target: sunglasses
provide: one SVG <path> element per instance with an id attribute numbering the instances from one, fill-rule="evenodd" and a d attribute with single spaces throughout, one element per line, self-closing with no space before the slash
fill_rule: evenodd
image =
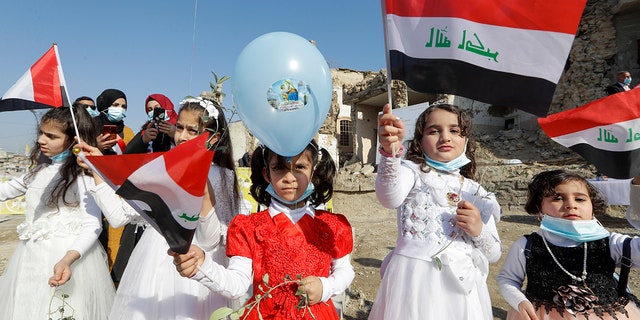
<path id="1" fill-rule="evenodd" d="M 79 104 L 79 107 L 87 108 L 91 108 L 92 110 L 96 110 L 96 106 L 94 105 L 83 104 Z"/>

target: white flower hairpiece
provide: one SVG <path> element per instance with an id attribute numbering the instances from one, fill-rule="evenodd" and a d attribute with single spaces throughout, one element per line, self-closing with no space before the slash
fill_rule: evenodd
<path id="1" fill-rule="evenodd" d="M 205 99 L 201 97 L 197 97 L 195 98 L 189 98 L 185 99 L 180 102 L 180 105 L 183 106 L 188 103 L 198 103 L 199 105 L 207 110 L 208 116 L 213 118 L 216 120 L 218 120 L 219 113 L 218 109 L 212 101 Z"/>

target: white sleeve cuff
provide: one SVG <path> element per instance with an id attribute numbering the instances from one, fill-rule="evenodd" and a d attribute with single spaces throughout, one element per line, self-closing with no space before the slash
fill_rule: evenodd
<path id="1" fill-rule="evenodd" d="M 355 276 L 351 262 L 350 254 L 349 254 L 341 258 L 332 260 L 331 271 L 329 277 L 319 277 L 323 289 L 321 301 L 326 302 L 334 296 L 340 294 L 349 287 Z"/>
<path id="2" fill-rule="evenodd" d="M 251 284 L 252 280 L 252 260 L 246 257 L 236 256 L 231 257 L 229 261 L 229 266 L 225 268 L 211 259 L 211 258 L 205 255 L 204 263 L 198 267 L 199 271 L 191 278 L 199 282 L 211 290 L 231 299 L 236 299 L 245 295 Z"/>

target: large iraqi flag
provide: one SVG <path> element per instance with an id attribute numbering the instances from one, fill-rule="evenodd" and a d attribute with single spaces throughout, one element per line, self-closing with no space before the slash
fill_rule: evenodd
<path id="1" fill-rule="evenodd" d="M 409 88 L 420 92 L 453 94 L 496 105 L 515 107 L 538 116 L 546 116 L 556 86 L 563 71 L 585 4 L 587 0 L 468 0 L 462 1 L 440 0 L 382 0 L 388 65 L 392 79 L 403 80 Z"/>
<path id="2" fill-rule="evenodd" d="M 207 135 L 205 134 L 179 145 L 169 151 L 143 154 L 134 154 L 99 156 L 87 156 L 80 154 L 84 161 L 94 170 L 154 228 L 163 235 L 172 251 L 183 254 L 187 253 L 197 227 L 209 170 L 214 153 L 206 148 Z"/>
<path id="3" fill-rule="evenodd" d="M 545 133 L 556 142 L 575 151 L 592 164 L 603 174 L 613 178 L 625 179 L 640 175 L 640 89 L 634 89 L 629 91 L 618 93 L 592 102 L 583 106 L 551 115 L 545 118 L 539 118 L 538 122 Z"/>
<path id="4" fill-rule="evenodd" d="M 69 106 L 69 101 L 64 76 L 60 62 L 57 46 L 55 44 L 40 58 L 31 67 L 0 99 L 0 111 L 28 110 L 49 108 L 54 107 Z"/>

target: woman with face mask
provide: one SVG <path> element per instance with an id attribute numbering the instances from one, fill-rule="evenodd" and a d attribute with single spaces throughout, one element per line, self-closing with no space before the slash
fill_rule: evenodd
<path id="1" fill-rule="evenodd" d="M 126 95 L 121 91 L 117 89 L 106 89 L 97 97 L 96 102 L 97 108 L 100 113 L 97 117 L 93 118 L 96 122 L 97 128 L 97 144 L 102 153 L 106 155 L 118 154 L 122 154 L 126 147 L 126 144 L 133 138 L 134 134 L 130 128 L 124 125 L 124 118 L 126 117 L 127 103 Z M 107 253 L 110 272 L 116 259 L 121 236 L 123 231 L 123 227 L 117 228 L 110 227 L 103 215 L 103 229 L 98 239 Z M 111 138 L 109 133 L 105 133 L 104 129 L 105 125 L 115 125 L 117 135 L 115 139 Z"/>
<path id="2" fill-rule="evenodd" d="M 100 115 L 96 117 L 98 124 L 98 146 L 104 154 L 121 154 L 124 150 L 127 143 L 133 138 L 134 134 L 130 128 L 124 125 L 124 118 L 126 117 L 127 105 L 127 99 L 125 93 L 117 89 L 106 89 L 97 97 L 96 102 Z M 115 125 L 118 137 L 112 140 L 109 135 L 104 133 L 103 129 L 104 125 Z"/>
<path id="3" fill-rule="evenodd" d="M 175 125 L 178 118 L 173 104 L 168 97 L 162 94 L 150 94 L 145 101 L 145 112 L 148 118 L 146 122 L 142 125 L 140 132 L 135 135 L 132 140 L 128 143 L 124 153 L 128 154 L 135 153 L 160 152 L 167 151 L 173 147 L 173 136 L 175 132 Z M 157 112 L 160 111 L 164 110 L 164 112 Z"/>

